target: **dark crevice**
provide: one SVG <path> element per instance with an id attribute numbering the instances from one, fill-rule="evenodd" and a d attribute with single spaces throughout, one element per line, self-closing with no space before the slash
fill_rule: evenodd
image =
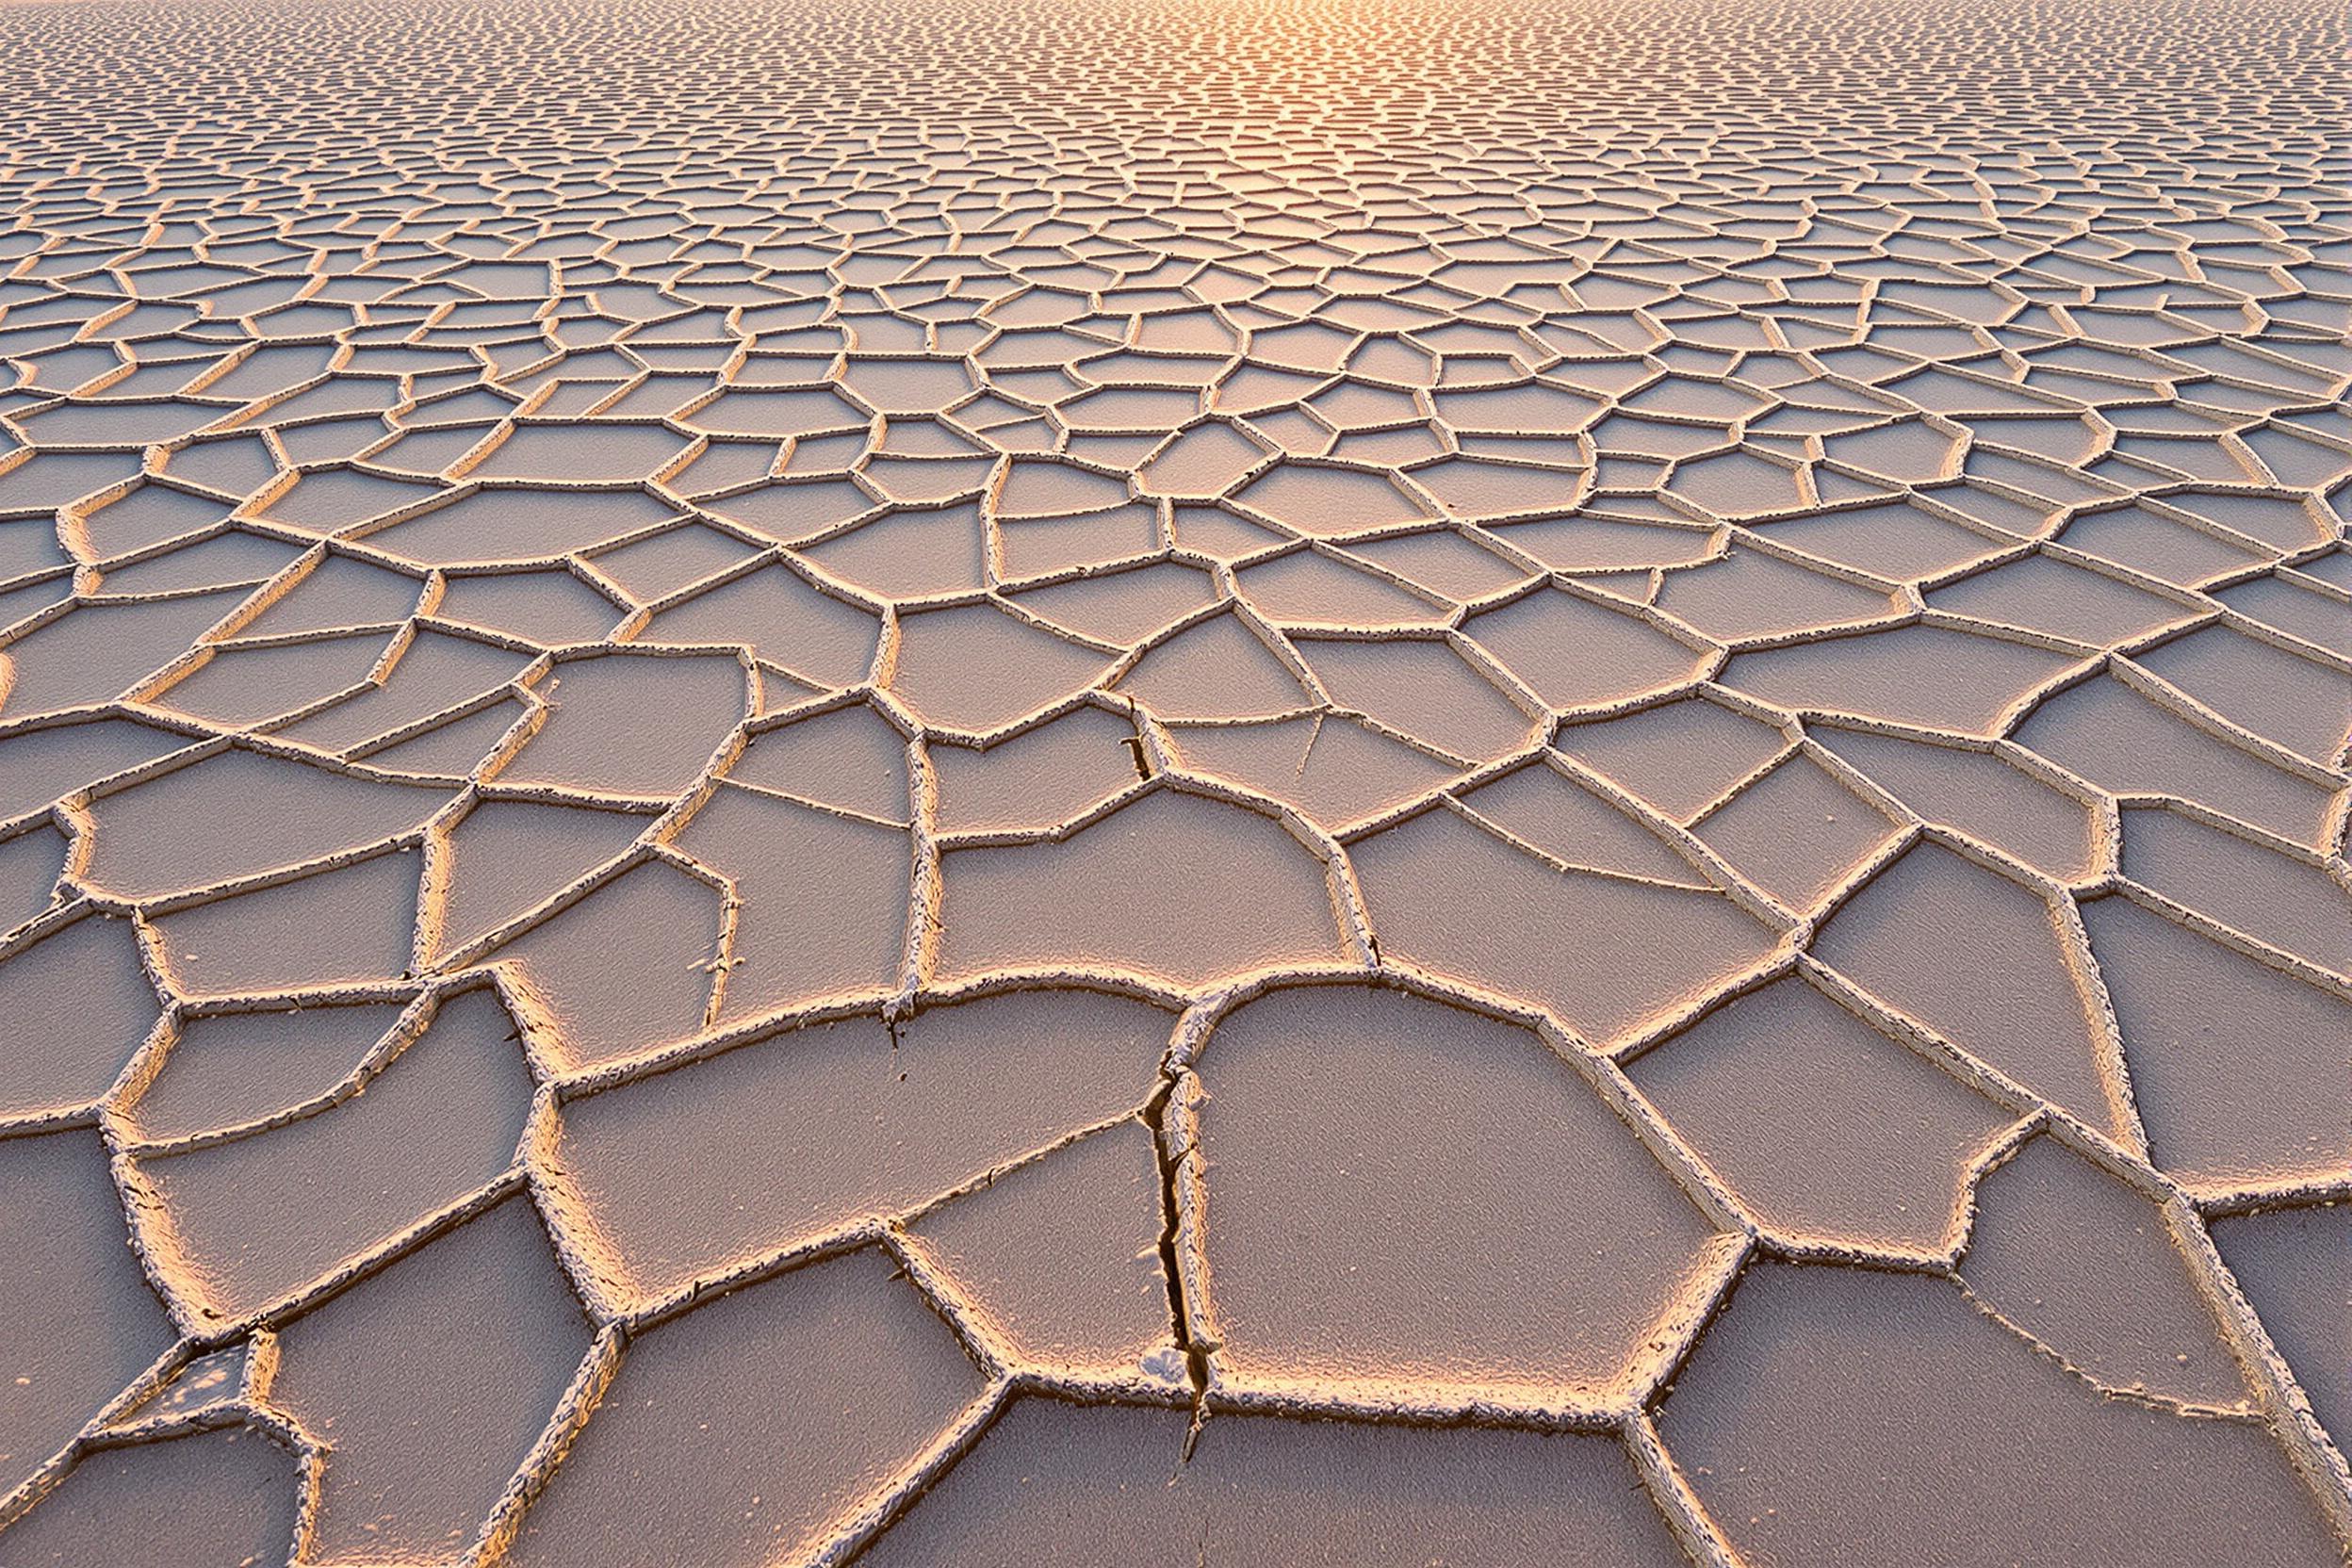
<path id="1" fill-rule="evenodd" d="M 1170 1154 L 1168 1122 L 1178 1080 L 1173 1074 L 1166 1076 L 1140 1114 L 1153 1135 L 1155 1156 L 1159 1163 L 1163 1224 L 1159 1239 L 1159 1251 L 1168 1298 L 1174 1343 L 1184 1355 L 1186 1380 L 1191 1392 L 1192 1417 L 1179 1462 L 1188 1462 L 1207 1415 L 1205 1397 L 1209 1380 L 1208 1347 L 1192 1337 L 1178 1253 L 1178 1213 L 1177 1191 L 1180 1161 Z"/>

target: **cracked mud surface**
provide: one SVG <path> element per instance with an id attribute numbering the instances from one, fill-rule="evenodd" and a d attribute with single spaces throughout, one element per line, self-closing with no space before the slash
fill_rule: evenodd
<path id="1" fill-rule="evenodd" d="M 2017 4 L 0 4 L 0 1563 L 1804 1563 L 2330 1564 L 2352 1544 L 2352 873 L 2344 858 L 2352 692 L 2352 155 L 2341 8 L 2190 0 L 2116 14 Z"/>

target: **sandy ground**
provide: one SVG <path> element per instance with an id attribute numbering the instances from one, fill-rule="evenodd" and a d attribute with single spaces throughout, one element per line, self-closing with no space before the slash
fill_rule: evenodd
<path id="1" fill-rule="evenodd" d="M 2328 1565 L 2352 1543 L 2352 54 L 2341 8 L 2295 4 L 1428 4 L 142 3 L 0 6 L 0 1563 L 1092 1564 Z"/>

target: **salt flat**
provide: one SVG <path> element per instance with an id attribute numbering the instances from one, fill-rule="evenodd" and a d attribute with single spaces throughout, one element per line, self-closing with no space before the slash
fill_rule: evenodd
<path id="1" fill-rule="evenodd" d="M 2352 869 L 2344 860 L 2352 726 L 2352 41 L 2340 5 L 2168 0 L 2125 8 L 1916 0 L 1034 0 L 0 3 L 0 1564 L 1750 1564 L 2329 1565 L 2352 1541 Z"/>

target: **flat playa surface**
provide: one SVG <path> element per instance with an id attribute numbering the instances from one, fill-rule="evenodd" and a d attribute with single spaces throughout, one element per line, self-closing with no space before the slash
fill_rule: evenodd
<path id="1" fill-rule="evenodd" d="M 2339 5 L 1083 0 L 0 3 L 0 1568 L 248 1565 L 1585 1565 L 2327 1568 L 2352 1545 L 2352 39 Z"/>

